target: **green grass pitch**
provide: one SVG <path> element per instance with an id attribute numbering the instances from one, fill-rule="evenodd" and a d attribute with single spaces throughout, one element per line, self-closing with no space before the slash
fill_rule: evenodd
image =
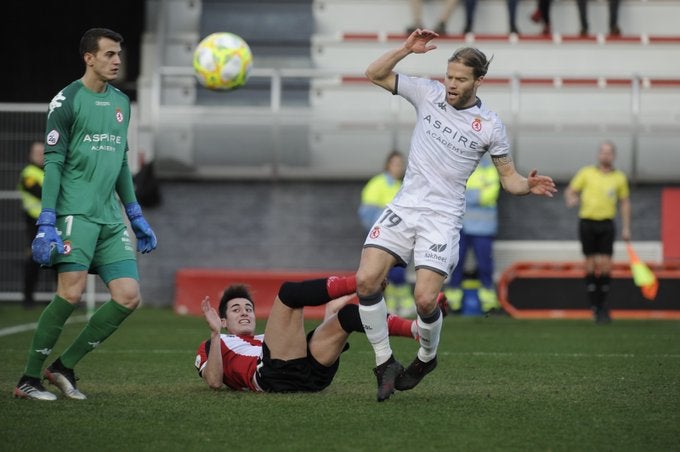
<path id="1" fill-rule="evenodd" d="M 397 393 L 385 403 L 376 403 L 373 354 L 363 334 L 350 337 L 351 349 L 343 355 L 336 380 L 326 391 L 316 394 L 259 394 L 209 390 L 198 377 L 193 366 L 196 347 L 209 333 L 201 318 L 181 317 L 166 309 L 141 308 L 108 340 L 76 366 L 80 389 L 90 397 L 85 401 L 58 400 L 54 403 L 12 399 L 11 392 L 21 373 L 32 331 L 0 336 L 0 440 L 4 451 L 74 450 L 101 451 L 117 450 L 172 451 L 214 450 L 263 451 L 277 450 L 378 451 L 412 450 L 499 451 L 680 451 L 680 321 L 616 321 L 601 327 L 587 321 L 559 320 L 520 321 L 505 317 L 445 318 L 439 350 L 439 367 L 414 390 Z M 0 306 L 0 329 L 37 320 L 40 311 L 24 311 L 17 306 Z M 417 342 L 395 337 L 392 342 L 396 356 L 404 365 L 411 361 L 417 349 Z M 83 323 L 68 324 L 48 363 L 76 336 Z M 261 319 L 258 332 L 265 327 Z"/>

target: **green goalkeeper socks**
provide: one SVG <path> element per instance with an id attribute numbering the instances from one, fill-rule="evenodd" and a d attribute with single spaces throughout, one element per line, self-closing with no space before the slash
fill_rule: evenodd
<path id="1" fill-rule="evenodd" d="M 71 345 L 61 356 L 61 361 L 64 366 L 71 369 L 88 353 L 93 350 L 102 342 L 117 330 L 120 325 L 133 311 L 121 305 L 113 300 L 110 300 L 99 308 L 90 319 L 88 323 L 76 339 Z"/>
<path id="2" fill-rule="evenodd" d="M 40 378 L 43 363 L 47 357 L 51 352 L 61 333 L 65 323 L 76 307 L 77 306 L 72 304 L 57 295 L 55 295 L 51 302 L 43 311 L 38 321 L 29 352 L 24 374 L 31 377 Z"/>

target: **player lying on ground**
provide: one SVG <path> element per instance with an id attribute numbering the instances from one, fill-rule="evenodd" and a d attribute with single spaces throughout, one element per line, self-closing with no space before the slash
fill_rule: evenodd
<path id="1" fill-rule="evenodd" d="M 232 389 L 271 392 L 318 392 L 330 385 L 338 368 L 340 355 L 347 347 L 347 340 L 351 332 L 364 332 L 357 305 L 348 303 L 356 290 L 355 278 L 332 276 L 328 278 L 283 283 L 275 300 L 263 334 L 255 335 L 256 324 L 253 299 L 244 285 L 234 285 L 227 288 L 220 301 L 219 312 L 211 306 L 207 296 L 202 302 L 202 309 L 211 331 L 211 338 L 199 346 L 195 362 L 199 374 L 210 387 L 217 389 L 225 385 Z M 321 324 L 308 334 L 304 330 L 303 306 L 318 306 L 326 304 L 325 318 Z M 415 338 L 414 321 L 388 315 L 389 335 Z M 229 334 L 221 334 L 224 327 Z"/>

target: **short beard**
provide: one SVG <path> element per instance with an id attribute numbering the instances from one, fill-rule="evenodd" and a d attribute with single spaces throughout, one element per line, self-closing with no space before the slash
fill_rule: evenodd
<path id="1" fill-rule="evenodd" d="M 470 106 L 469 103 L 472 98 L 472 92 L 468 92 L 463 96 L 459 96 L 458 101 L 453 106 L 458 109 L 463 108 Z"/>

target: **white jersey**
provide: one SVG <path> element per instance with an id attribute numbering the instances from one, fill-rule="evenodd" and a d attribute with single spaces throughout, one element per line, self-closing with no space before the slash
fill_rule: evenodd
<path id="1" fill-rule="evenodd" d="M 397 74 L 396 92 L 413 104 L 416 110 L 417 120 L 412 137 L 406 172 L 401 189 L 388 205 L 367 236 L 364 246 L 380 248 L 393 255 L 399 265 L 406 265 L 412 252 L 416 269 L 425 268 L 446 275 L 457 265 L 459 250 L 459 233 L 465 208 L 465 192 L 467 180 L 478 164 L 484 153 L 488 151 L 493 156 L 509 155 L 509 145 L 505 128 L 496 114 L 482 106 L 481 101 L 469 108 L 458 110 L 447 103 L 445 86 L 437 81 Z"/>
<path id="2" fill-rule="evenodd" d="M 510 148 L 505 128 L 497 114 L 484 107 L 479 99 L 474 106 L 459 111 L 446 102 L 446 88 L 441 82 L 398 74 L 396 82 L 396 93 L 410 102 L 416 109 L 417 120 L 412 137 L 406 173 L 401 189 L 392 202 L 396 207 L 434 210 L 441 214 L 462 217 L 465 209 L 465 189 L 467 180 L 476 167 L 483 154 L 488 151 L 492 156 L 509 155 Z"/>

